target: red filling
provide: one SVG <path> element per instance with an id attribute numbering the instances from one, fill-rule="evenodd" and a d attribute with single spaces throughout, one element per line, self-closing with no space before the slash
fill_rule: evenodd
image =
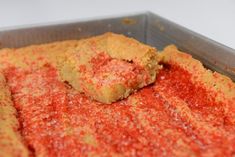
<path id="1" fill-rule="evenodd" d="M 126 86 L 128 88 L 134 88 L 142 82 L 143 82 L 143 85 L 147 85 L 149 81 L 150 77 L 148 72 L 142 67 L 141 66 L 134 63 L 130 63 L 130 62 L 118 59 L 114 59 L 109 56 L 106 54 L 101 52 L 96 55 L 92 58 L 90 62 L 92 66 L 91 71 L 87 70 L 86 66 L 84 65 L 80 65 L 79 68 L 80 72 L 83 73 L 82 79 L 82 83 L 90 83 L 95 84 L 96 87 L 99 88 L 103 86 L 108 86 L 112 87 L 115 84 L 122 84 Z"/>
<path id="2" fill-rule="evenodd" d="M 83 95 L 75 91 L 58 80 L 58 75 L 56 69 L 48 65 L 43 68 L 31 74 L 20 71 L 14 69 L 10 69 L 7 74 L 8 83 L 11 89 L 16 109 L 18 110 L 19 115 L 19 119 L 22 125 L 22 136 L 29 147 L 34 149 L 34 155 L 55 156 L 112 156 L 116 155 L 129 156 L 189 156 L 208 155 L 228 156 L 234 154 L 235 147 L 234 126 L 225 126 L 224 119 L 226 117 L 223 102 L 217 103 L 215 100 L 216 93 L 208 91 L 199 84 L 195 84 L 191 82 L 191 74 L 175 65 L 169 65 L 164 67 L 159 73 L 155 84 L 144 88 L 133 94 L 126 99 L 109 105 L 105 105 L 91 100 Z"/>

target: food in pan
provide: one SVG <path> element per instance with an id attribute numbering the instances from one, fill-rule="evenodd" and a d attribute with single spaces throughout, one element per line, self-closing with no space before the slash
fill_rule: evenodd
<path id="1" fill-rule="evenodd" d="M 0 85 L 5 88 L 0 90 L 8 95 L 0 98 L 1 112 L 7 119 L 1 117 L 0 122 L 6 124 L 10 123 L 13 125 L 1 125 L 0 137 L 9 136 L 9 138 L 0 138 L 0 150 L 9 156 L 33 156 L 164 156 L 232 156 L 235 152 L 235 84 L 228 78 L 218 73 L 205 69 L 200 62 L 194 59 L 189 55 L 180 51 L 174 46 L 168 46 L 160 54 L 151 48 L 138 42 L 123 36 L 109 33 L 104 35 L 77 41 L 66 41 L 32 46 L 16 49 L 2 49 L 0 53 L 0 67 L 5 81 L 1 81 Z M 111 76 L 115 70 L 121 73 L 134 68 L 118 69 L 123 66 L 128 67 L 136 63 L 145 68 L 144 64 L 140 64 L 142 58 L 131 60 L 124 58 L 132 51 L 138 53 L 144 53 L 149 50 L 156 53 L 148 62 L 154 66 L 154 77 L 155 81 L 146 83 L 130 92 L 128 97 L 115 102 L 107 101 L 112 99 L 102 99 L 100 103 L 97 97 L 87 94 L 85 90 L 80 89 L 81 83 L 72 82 L 76 79 L 81 79 L 83 75 L 88 75 L 80 65 L 84 59 L 79 58 L 79 54 L 89 53 L 85 64 L 92 67 L 90 63 L 93 53 L 102 51 L 102 55 L 94 59 L 103 58 L 96 64 L 101 68 L 99 72 L 106 68 L 110 73 L 109 65 L 113 66 Z M 116 48 L 120 48 L 116 52 L 125 52 L 121 58 L 108 53 Z M 135 44 L 135 48 L 128 48 L 125 44 L 130 42 L 129 47 Z M 110 63 L 105 64 L 101 61 L 107 58 Z M 148 67 L 145 74 L 152 74 Z M 6 96 L 9 103 L 3 103 Z M 107 40 L 114 42 L 112 47 Z M 137 46 L 144 47 L 142 51 Z M 95 43 L 95 50 L 91 46 Z M 71 78 L 66 78 L 71 74 Z M 13 143 L 11 139 L 15 139 Z M 84 82 L 91 83 L 85 80 Z"/>
<path id="2" fill-rule="evenodd" d="M 28 68 L 28 63 L 33 65 L 36 69 L 48 62 L 49 62 L 56 66 L 62 79 L 70 84 L 77 90 L 85 94 L 95 100 L 105 103 L 111 103 L 121 99 L 125 98 L 130 94 L 138 89 L 150 84 L 154 82 L 156 78 L 156 74 L 160 68 L 157 55 L 155 48 L 148 46 L 133 39 L 125 37 L 126 36 L 110 33 L 106 33 L 106 34 L 91 38 L 78 41 L 74 41 L 57 44 L 51 44 L 39 46 L 33 46 L 17 50 L 19 52 L 8 53 L 9 50 L 5 50 L 5 54 L 0 60 L 4 61 L 2 66 L 7 66 L 10 64 L 20 67 Z"/>

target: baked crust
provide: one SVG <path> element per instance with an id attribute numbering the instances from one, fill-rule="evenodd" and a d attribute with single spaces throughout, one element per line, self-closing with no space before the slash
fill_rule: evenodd
<path id="1" fill-rule="evenodd" d="M 6 84 L 6 81 L 2 73 L 0 73 L 0 151 L 0 156 L 5 157 L 11 156 L 28 157 L 29 154 L 27 149 L 22 142 L 21 136 L 20 135 L 18 131 L 19 127 L 19 125 L 18 121 L 16 117 L 16 109 L 15 109 L 11 100 L 11 95 L 9 90 Z"/>
<path id="2" fill-rule="evenodd" d="M 73 49 L 77 46 L 78 40 L 68 40 L 66 41 L 61 41 L 45 44 L 37 45 L 33 45 L 25 47 L 19 48 L 8 48 L 0 49 L 0 69 L 4 70 L 9 68 L 10 67 L 19 68 L 23 70 L 29 70 L 34 71 L 49 63 L 55 66 L 64 55 L 67 50 L 69 49 Z"/>

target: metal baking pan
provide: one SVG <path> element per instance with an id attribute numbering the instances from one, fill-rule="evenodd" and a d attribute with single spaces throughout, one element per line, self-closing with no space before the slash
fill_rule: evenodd
<path id="1" fill-rule="evenodd" d="M 191 54 L 194 57 L 202 62 L 206 67 L 224 74 L 235 80 L 235 50 L 214 41 L 163 18 L 150 12 L 143 13 L 139 13 L 107 18 L 73 21 L 68 21 L 57 23 L 42 24 L 12 28 L 0 29 L 0 48 L 9 47 L 20 47 L 28 45 L 46 43 L 60 40 L 75 39 L 79 39 L 104 33 L 109 31 L 126 35 L 153 46 L 160 50 L 164 48 L 167 45 L 174 44 L 181 50 Z"/>

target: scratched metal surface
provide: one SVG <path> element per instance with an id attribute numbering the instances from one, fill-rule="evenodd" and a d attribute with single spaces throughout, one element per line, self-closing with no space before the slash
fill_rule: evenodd
<path id="1" fill-rule="evenodd" d="M 112 17 L 85 20 L 67 21 L 56 23 L 51 23 L 25 26 L 10 28 L 0 29 L 0 48 L 9 47 L 20 47 L 35 44 L 39 44 L 62 40 L 73 39 L 80 39 L 104 33 L 109 31 L 126 35 L 156 47 L 161 50 L 167 45 L 174 44 L 182 50 L 191 54 L 202 62 L 206 67 L 224 74 L 235 80 L 235 50 L 225 46 L 187 29 L 163 18 L 150 12 L 143 13 L 139 13 L 135 14 Z"/>
<path id="2" fill-rule="evenodd" d="M 125 16 L 108 18 L 100 19 L 94 19 L 79 21 L 67 21 L 56 23 L 43 24 L 28 26 L 23 26 L 16 28 L 8 28 L 0 30 L 0 39 L 1 47 L 20 47 L 33 44 L 38 44 L 45 43 L 62 40 L 73 39 L 79 39 L 88 37 L 104 33 L 110 31 L 117 33 L 121 33 L 135 38 L 145 43 L 145 31 L 146 18 L 145 14 L 138 14 L 136 15 L 129 15 Z"/>

